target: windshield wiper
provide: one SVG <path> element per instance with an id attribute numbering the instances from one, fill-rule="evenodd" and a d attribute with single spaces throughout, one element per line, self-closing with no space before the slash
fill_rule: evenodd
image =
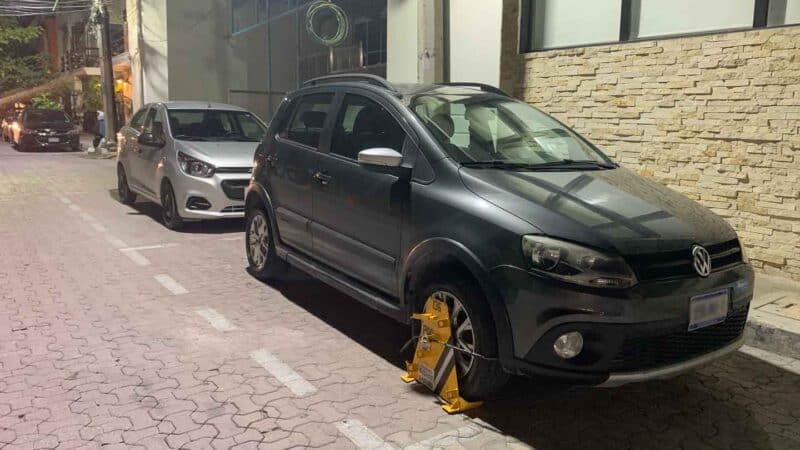
<path id="1" fill-rule="evenodd" d="M 207 138 L 199 136 L 178 135 L 173 136 L 174 139 L 193 141 L 210 141 Z"/>
<path id="2" fill-rule="evenodd" d="M 552 169 L 575 168 L 594 169 L 598 168 L 603 169 L 612 169 L 618 167 L 617 165 L 593 160 L 577 160 L 563 159 L 565 160 L 552 161 L 541 163 L 520 163 L 501 160 L 479 161 L 470 161 L 461 163 L 463 167 L 478 168 L 491 168 L 511 170 L 543 170 Z"/>

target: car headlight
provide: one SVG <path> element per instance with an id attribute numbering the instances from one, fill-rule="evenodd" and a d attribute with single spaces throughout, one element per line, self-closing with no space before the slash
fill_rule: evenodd
<path id="1" fill-rule="evenodd" d="M 181 168 L 187 175 L 205 178 L 209 178 L 213 176 L 216 168 L 212 165 L 187 155 L 181 152 L 178 152 L 178 160 Z"/>
<path id="2" fill-rule="evenodd" d="M 637 283 L 636 276 L 626 262 L 620 257 L 607 254 L 571 243 L 542 236 L 530 235 L 523 237 L 522 242 L 523 253 L 531 264 L 530 269 L 564 281 L 586 286 L 605 288 L 629 288 Z"/>

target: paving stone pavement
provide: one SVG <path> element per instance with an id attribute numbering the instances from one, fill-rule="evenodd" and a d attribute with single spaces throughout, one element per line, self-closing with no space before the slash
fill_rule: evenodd
<path id="1" fill-rule="evenodd" d="M 130 208 L 115 201 L 114 160 L 90 160 L 78 154 L 21 154 L 0 143 L 0 448 L 286 448 L 297 447 L 364 448 L 800 448 L 800 376 L 740 353 L 674 379 L 609 389 L 571 388 L 516 378 L 499 397 L 468 415 L 447 416 L 424 389 L 400 382 L 402 358 L 398 351 L 409 335 L 404 327 L 324 285 L 296 273 L 281 285 L 267 286 L 246 274 L 241 221 L 191 224 L 182 232 L 167 231 L 157 220 L 158 208 L 142 201 Z M 187 292 L 177 295 L 164 282 L 164 275 Z"/>

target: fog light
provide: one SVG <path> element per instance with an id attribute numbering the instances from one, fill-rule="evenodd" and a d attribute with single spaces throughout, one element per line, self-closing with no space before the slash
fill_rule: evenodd
<path id="1" fill-rule="evenodd" d="M 553 345 L 555 353 L 560 357 L 564 359 L 569 359 L 575 357 L 582 351 L 583 345 L 583 338 L 581 333 L 575 331 L 573 332 L 565 333 L 556 339 Z"/>
<path id="2" fill-rule="evenodd" d="M 208 200 L 202 197 L 190 197 L 187 201 L 187 208 L 191 210 L 208 210 L 212 206 Z"/>

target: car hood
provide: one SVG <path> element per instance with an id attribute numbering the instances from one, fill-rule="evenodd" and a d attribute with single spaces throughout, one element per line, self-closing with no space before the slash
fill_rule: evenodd
<path id="1" fill-rule="evenodd" d="M 225 141 L 215 142 L 187 141 L 175 140 L 176 148 L 190 156 L 195 157 L 211 164 L 217 167 L 251 167 L 253 163 L 255 151 L 259 143 L 257 142 L 247 142 Z"/>
<path id="2" fill-rule="evenodd" d="M 467 188 L 484 199 L 532 224 L 544 234 L 604 249 L 612 249 L 624 254 L 636 254 L 686 249 L 693 243 L 704 245 L 726 241 L 736 237 L 735 231 L 724 220 L 704 207 L 681 194 L 623 168 L 608 170 L 566 171 L 512 171 L 492 169 L 475 169 L 461 168 L 461 177 Z"/>

